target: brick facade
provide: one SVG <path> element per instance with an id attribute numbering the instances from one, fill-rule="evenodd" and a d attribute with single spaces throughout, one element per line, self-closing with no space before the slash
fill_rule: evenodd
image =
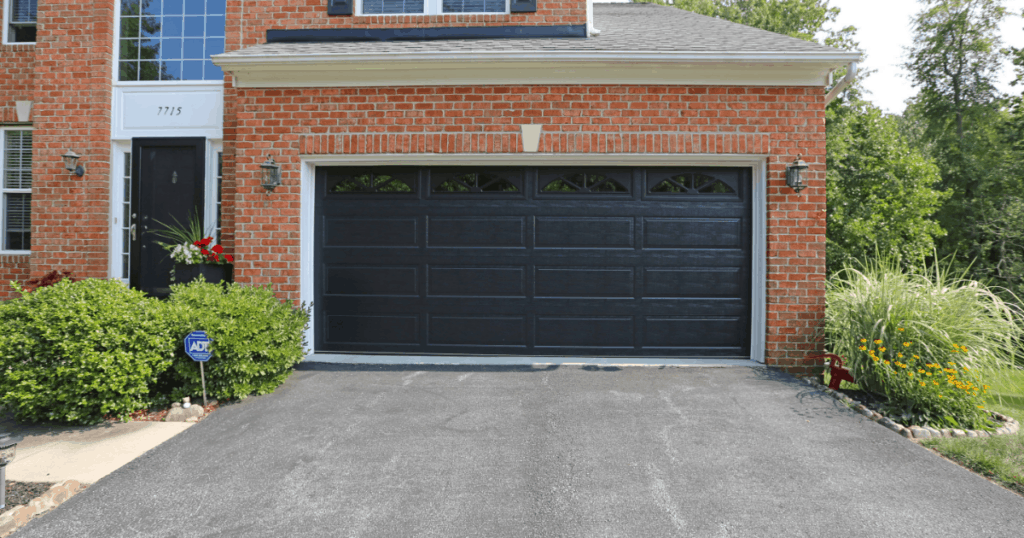
<path id="1" fill-rule="evenodd" d="M 825 247 L 825 150 L 824 91 L 819 88 L 751 88 L 731 87 L 566 85 L 562 86 L 508 86 L 327 89 L 237 89 L 231 138 L 224 143 L 234 147 L 236 193 L 233 219 L 236 256 L 244 262 L 236 266 L 236 281 L 255 284 L 271 283 L 285 296 L 298 300 L 300 192 L 299 154 L 488 153 L 521 153 L 519 124 L 543 124 L 540 153 L 633 153 L 768 154 L 768 318 L 767 355 L 769 363 L 803 372 L 806 353 L 818 348 L 814 336 L 824 314 Z M 281 166 L 283 183 L 268 200 L 262 192 L 259 165 L 269 152 Z M 798 195 L 785 186 L 785 169 L 800 153 L 809 166 L 810 187 Z"/>
<path id="2" fill-rule="evenodd" d="M 282 297 L 298 299 L 300 270 L 300 155 L 506 153 L 521 153 L 520 124 L 544 125 L 539 151 L 549 153 L 643 153 L 768 155 L 767 362 L 802 374 L 810 369 L 806 354 L 820 347 L 814 337 L 824 315 L 825 243 L 825 151 L 824 92 L 823 88 L 636 85 L 560 85 L 270 89 L 234 88 L 229 74 L 224 84 L 222 221 L 224 246 L 236 256 L 235 281 L 247 284 L 272 283 Z M 0 121 L 13 115 L 13 100 L 33 99 L 34 154 L 32 256 L 0 256 L 0 299 L 12 296 L 7 282 L 39 276 L 53 269 L 73 270 L 75 277 L 108 277 L 112 74 L 114 69 L 113 31 L 118 2 L 109 0 L 77 4 L 40 0 L 38 44 L 0 47 L 0 66 L 18 75 L 0 80 Z M 327 17 L 324 0 L 228 0 L 227 51 L 263 42 L 268 28 L 319 28 L 540 24 L 586 24 L 585 2 L 539 2 L 538 13 L 519 15 L 416 17 Z M 785 186 L 785 167 L 800 154 L 809 165 L 810 187 L 798 195 Z M 268 196 L 260 186 L 260 164 L 270 153 L 281 166 L 284 184 Z M 83 156 L 86 177 L 71 176 L 63 169 L 60 155 L 70 147 Z"/>
<path id="3" fill-rule="evenodd" d="M 586 2 L 579 0 L 537 0 L 537 13 L 478 15 L 451 15 L 417 16 L 390 15 L 386 16 L 328 16 L 326 12 L 326 0 L 228 0 L 228 13 L 241 13 L 241 17 L 230 18 L 228 25 L 228 51 L 264 43 L 267 29 L 321 29 L 463 27 L 496 26 L 531 26 L 586 25 Z"/>

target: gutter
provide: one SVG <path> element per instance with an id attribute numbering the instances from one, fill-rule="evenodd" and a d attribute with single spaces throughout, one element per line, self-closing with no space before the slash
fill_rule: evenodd
<path id="1" fill-rule="evenodd" d="M 858 62 L 854 61 L 848 64 L 846 76 L 826 95 L 825 102 L 826 106 L 833 100 L 843 91 L 852 84 L 856 77 L 858 66 Z"/>
<path id="2" fill-rule="evenodd" d="M 563 52 L 541 51 L 452 51 L 446 52 L 345 53 L 294 54 L 252 54 L 240 55 L 233 53 L 215 55 L 211 57 L 215 65 L 222 67 L 253 65 L 287 65 L 304 64 L 308 65 L 361 62 L 375 63 L 407 61 L 411 62 L 452 61 L 458 62 L 477 61 L 491 62 L 496 61 L 581 62 L 661 62 L 702 64 L 707 63 L 774 64 L 829 63 L 838 66 L 846 62 L 855 67 L 861 57 L 860 53 L 782 53 L 774 52 L 712 53 L 655 51 L 583 51 Z M 847 79 L 853 80 L 848 72 Z M 846 88 L 842 84 L 836 88 Z"/>

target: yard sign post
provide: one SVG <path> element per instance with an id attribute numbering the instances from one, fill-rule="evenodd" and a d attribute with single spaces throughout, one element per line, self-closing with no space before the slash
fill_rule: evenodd
<path id="1" fill-rule="evenodd" d="M 212 353 L 210 345 L 211 341 L 204 331 L 194 331 L 184 338 L 185 349 L 188 356 L 200 364 L 201 376 L 203 391 L 203 398 L 204 408 L 207 404 L 205 384 L 205 377 L 203 363 L 209 360 Z"/>

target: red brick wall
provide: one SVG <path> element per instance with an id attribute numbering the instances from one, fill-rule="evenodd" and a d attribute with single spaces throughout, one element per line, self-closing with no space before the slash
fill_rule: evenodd
<path id="1" fill-rule="evenodd" d="M 38 8 L 38 29 L 36 49 L 34 106 L 31 276 L 36 277 L 55 269 L 70 270 L 78 277 L 108 277 L 110 122 L 114 14 L 119 3 L 115 0 L 97 0 L 89 2 L 66 2 L 62 0 L 40 0 Z M 83 156 L 80 163 L 87 171 L 83 178 L 71 175 L 63 168 L 61 156 L 70 148 Z"/>
<path id="2" fill-rule="evenodd" d="M 19 296 L 9 284 L 13 281 L 23 285 L 29 278 L 29 256 L 0 255 L 0 300 L 5 300 L 14 298 Z"/>
<path id="3" fill-rule="evenodd" d="M 543 124 L 544 130 L 539 151 L 559 153 L 655 153 L 768 154 L 768 363 L 802 373 L 809 365 L 805 355 L 818 347 L 813 336 L 824 314 L 825 240 L 825 152 L 824 91 L 820 88 L 801 88 L 562 85 L 546 86 L 419 87 L 330 89 L 236 89 L 237 101 L 226 104 L 232 115 L 224 136 L 235 164 L 233 215 L 237 281 L 255 284 L 271 283 L 284 297 L 299 298 L 300 154 L 521 152 L 519 124 Z M 270 152 L 281 165 L 284 184 L 268 197 L 259 184 L 259 165 Z M 798 195 L 785 186 L 785 166 L 799 155 L 809 164 L 810 187 Z"/>
<path id="4" fill-rule="evenodd" d="M 537 13 L 527 13 L 484 15 L 390 16 L 327 16 L 327 0 L 228 0 L 229 17 L 226 49 L 230 51 L 266 42 L 266 29 L 380 28 L 510 26 L 586 25 L 586 0 L 537 0 Z"/>
<path id="5" fill-rule="evenodd" d="M 4 45 L 0 42 L 0 124 L 18 122 L 14 101 L 27 100 L 33 100 L 33 74 L 35 59 L 35 46 L 30 44 L 22 44 Z M 6 21 L 3 9 L 4 2 L 0 1 L 0 21 Z"/>

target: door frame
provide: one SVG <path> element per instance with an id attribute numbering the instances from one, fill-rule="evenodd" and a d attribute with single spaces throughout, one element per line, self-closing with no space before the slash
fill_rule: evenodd
<path id="1" fill-rule="evenodd" d="M 198 181 L 196 190 L 199 201 L 198 206 L 202 209 L 204 231 L 207 227 L 208 216 L 207 199 L 208 181 L 207 174 L 208 148 L 207 139 L 203 137 L 139 137 L 131 139 L 131 153 L 132 157 L 131 170 L 131 193 L 130 210 L 133 215 L 139 214 L 139 205 L 141 201 L 141 147 L 168 147 L 193 146 L 196 150 L 197 160 L 194 172 Z M 128 283 L 130 287 L 137 288 L 140 275 L 140 266 L 141 250 L 138 243 L 133 243 L 129 252 L 130 267 Z"/>
<path id="2" fill-rule="evenodd" d="M 322 166 L 441 166 L 456 163 L 461 165 L 502 166 L 717 166 L 750 167 L 752 171 L 752 197 L 751 312 L 750 359 L 759 363 L 765 363 L 767 319 L 766 300 L 767 278 L 767 166 L 768 154 L 745 154 L 741 155 L 644 153 L 638 154 L 454 154 L 375 154 L 349 155 L 300 155 L 300 301 L 310 304 L 314 302 L 316 167 Z M 306 340 L 312 347 L 319 320 L 313 319 L 306 330 Z M 318 353 L 311 349 L 308 353 L 319 361 L 330 361 L 332 356 L 342 358 L 342 354 Z"/>

